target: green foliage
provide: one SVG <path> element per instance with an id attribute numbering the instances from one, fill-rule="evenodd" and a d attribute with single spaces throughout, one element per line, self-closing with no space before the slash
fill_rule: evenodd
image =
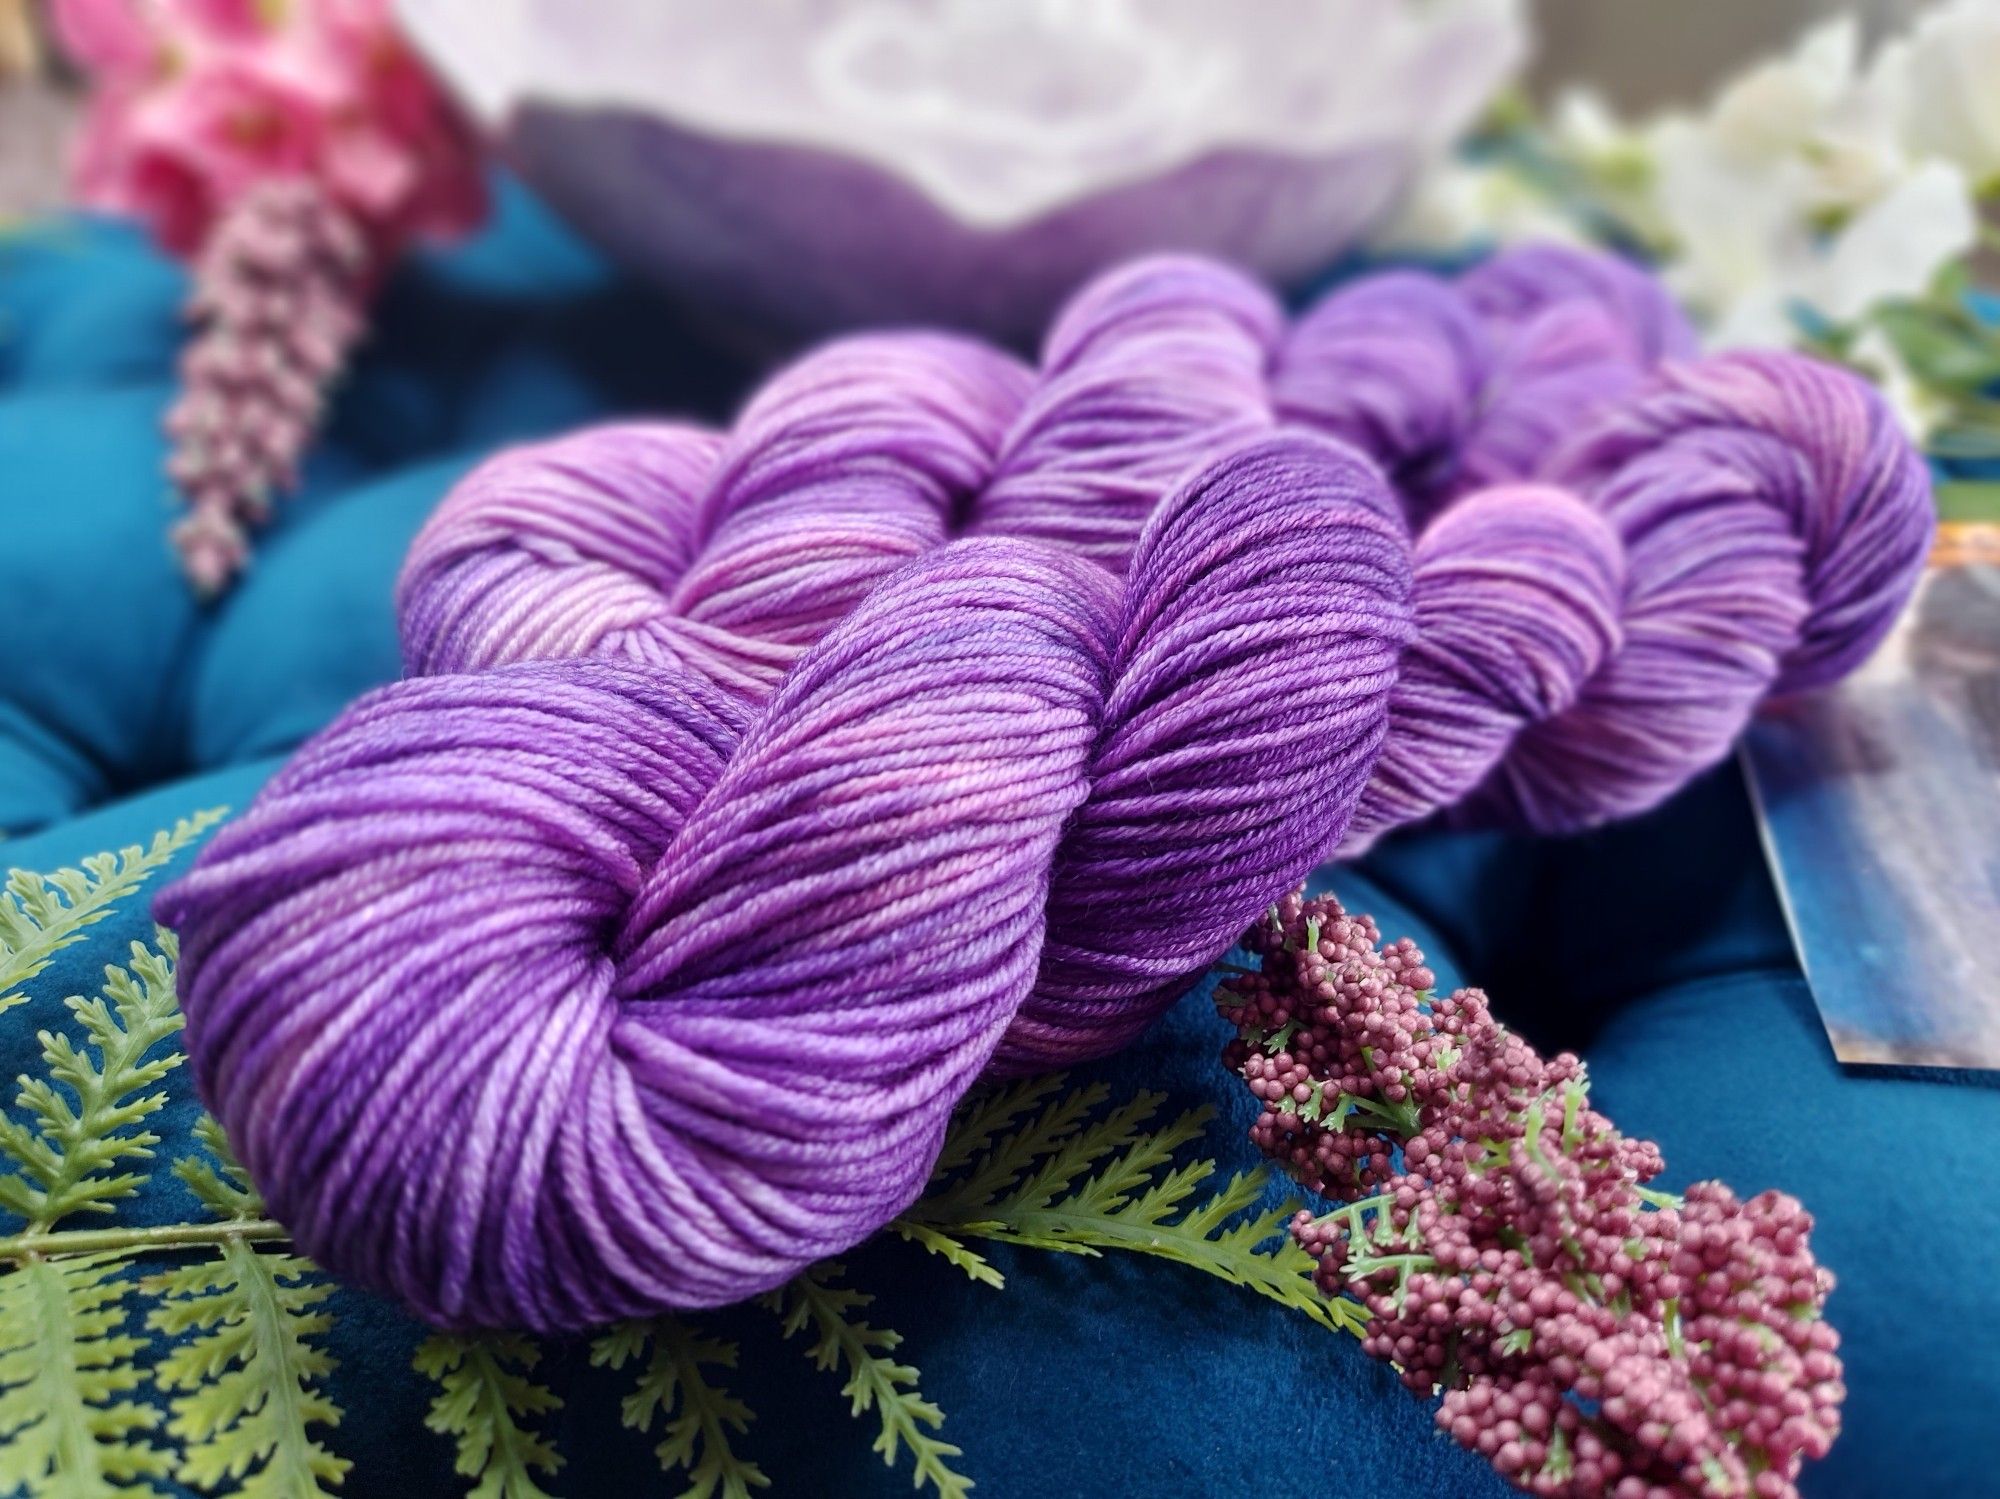
<path id="1" fill-rule="evenodd" d="M 662 1317 L 615 1326 L 592 1343 L 591 1363 L 616 1369 L 643 1357 L 637 1388 L 621 1402 L 621 1416 L 626 1427 L 649 1433 L 656 1415 L 664 1422 L 664 1439 L 654 1450 L 664 1470 L 684 1470 L 689 1480 L 679 1499 L 750 1499 L 751 1489 L 769 1487 L 769 1479 L 756 1464 L 738 1457 L 731 1437 L 744 1435 L 753 1417 L 749 1407 L 706 1374 L 704 1366 L 735 1369 L 739 1350 L 734 1342 L 696 1334 L 677 1318 Z"/>
<path id="2" fill-rule="evenodd" d="M 341 1413 L 317 1383 L 334 1370 L 334 1360 L 313 1342 L 332 1325 L 322 1305 L 333 1289 L 306 1259 L 287 1253 L 263 1253 L 240 1239 L 225 1240 L 217 1257 L 168 1271 L 147 1283 L 160 1298 L 147 1317 L 148 1326 L 170 1337 L 189 1336 L 169 1349 L 156 1366 L 156 1381 L 171 1394 L 167 1432 L 183 1446 L 175 1476 L 192 1487 L 206 1491 L 227 1480 L 247 1499 L 294 1499 L 331 1493 L 351 1464 L 328 1451 L 312 1430 L 337 1424 Z"/>
<path id="3" fill-rule="evenodd" d="M 564 1460 L 527 1422 L 561 1407 L 561 1399 L 530 1376 L 541 1355 L 533 1341 L 521 1335 L 456 1336 L 439 1334 L 427 1338 L 415 1354 L 414 1367 L 441 1386 L 424 1422 L 430 1430 L 456 1439 L 455 1472 L 476 1480 L 468 1499 L 550 1499 L 533 1475 L 553 1476 Z"/>
<path id="4" fill-rule="evenodd" d="M 134 1360 L 144 1341 L 128 1332 L 126 1253 L 113 1251 L 56 1260 L 34 1257 L 0 1278 L 0 1493 L 85 1499 L 153 1490 L 146 1480 L 167 1474 L 170 1454 L 151 1444 L 146 1435 L 160 1421 L 157 1409 L 128 1397 L 143 1384 L 143 1372 Z"/>
<path id="5" fill-rule="evenodd" d="M 156 834 L 147 847 L 135 846 L 85 859 L 81 867 L 44 875 L 13 869 L 0 889 L 0 1012 L 26 1001 L 19 987 L 42 972 L 54 953 L 79 939 L 87 927 L 103 919 L 119 900 L 135 891 L 156 871 L 226 814 L 218 807 L 178 821 L 173 828 Z"/>
<path id="6" fill-rule="evenodd" d="M 977 1282 L 999 1289 L 1005 1286 L 1005 1276 L 979 1253 L 951 1234 L 912 1219 L 906 1215 L 894 1221 L 888 1228 L 898 1236 L 939 1256 Z"/>
<path id="7" fill-rule="evenodd" d="M 1948 277 L 1928 299 L 1888 302 L 1875 309 L 1874 320 L 1915 375 L 1937 390 L 1974 401 L 2000 381 L 2000 329 L 1982 320 L 1966 302 L 1967 289 L 1962 274 Z"/>
<path id="8" fill-rule="evenodd" d="M 846 1370 L 842 1392 L 849 1397 L 853 1416 L 876 1412 L 881 1430 L 872 1448 L 892 1467 L 900 1450 L 909 1449 L 918 1486 L 928 1482 L 942 1499 L 962 1499 L 974 1485 L 948 1463 L 962 1451 L 934 1435 L 945 1419 L 940 1408 L 920 1395 L 917 1370 L 890 1357 L 902 1341 L 900 1334 L 855 1319 L 854 1315 L 873 1302 L 873 1296 L 836 1284 L 845 1268 L 838 1263 L 823 1263 L 806 1270 L 769 1298 L 788 1338 L 810 1326 L 813 1338 L 807 1353 L 820 1370 Z"/>
<path id="9" fill-rule="evenodd" d="M 1164 1096 L 1145 1092 L 1107 1113 L 1098 1113 L 1108 1091 L 1099 1084 L 1062 1093 L 1018 1125 L 1015 1121 L 1061 1086 L 1057 1077 L 1009 1089 L 974 1110 L 982 1139 L 934 1177 L 931 1189 L 897 1221 L 896 1229 L 957 1263 L 956 1251 L 977 1262 L 959 1266 L 975 1279 L 987 1281 L 990 1268 L 962 1244 L 967 1237 L 1090 1256 L 1111 1249 L 1165 1258 L 1257 1292 L 1332 1328 L 1360 1331 L 1353 1307 L 1325 1297 L 1312 1281 L 1313 1262 L 1285 1231 L 1297 1204 L 1261 1207 L 1270 1178 L 1262 1169 L 1234 1175 L 1217 1188 L 1208 1187 L 1219 1167 L 1205 1157 L 1175 1165 L 1176 1154 L 1200 1136 L 1210 1111 L 1193 1110 L 1160 1127 L 1151 1124 Z"/>
<path id="10" fill-rule="evenodd" d="M 218 1219 L 244 1221 L 261 1218 L 265 1210 L 263 1201 L 243 1167 L 236 1161 L 218 1122 L 205 1113 L 195 1124 L 193 1132 L 203 1152 L 177 1159 L 172 1168 L 176 1176 L 186 1183 L 200 1202 Z"/>
<path id="11" fill-rule="evenodd" d="M 337 1490 L 350 1466 L 325 1445 L 342 1414 L 325 1393 L 331 1285 L 294 1253 L 212 1118 L 194 1126 L 199 1146 L 171 1167 L 209 1214 L 207 1221 L 129 1228 L 72 1227 L 70 1218 L 109 1214 L 144 1184 L 159 1138 L 149 1125 L 166 1098 L 161 1084 L 181 1059 L 165 1047 L 182 1026 L 174 994 L 175 940 L 164 931 L 107 972 L 101 997 L 67 1000 L 75 1034 L 41 1033 L 45 1076 L 20 1080 L 18 1117 L 0 1115 L 0 1208 L 19 1215 L 25 1230 L 0 1240 L 0 1496 L 157 1494 L 161 1479 L 257 1499 L 311 1499 Z M 1331 1326 L 1345 1326 L 1349 1303 L 1325 1300 L 1310 1284 L 1311 1261 L 1282 1235 L 1287 1209 L 1263 1209 L 1265 1178 L 1255 1171 L 1214 1186 L 1215 1162 L 1181 1158 L 1201 1132 L 1205 1110 L 1156 1126 L 1157 1094 L 1110 1108 L 1103 1084 L 1069 1090 L 1058 1075 L 993 1089 L 969 1101 L 948 1134 L 929 1193 L 890 1227 L 983 1285 L 1002 1287 L 1003 1274 L 972 1245 L 993 1242 L 1092 1256 L 1110 1248 L 1173 1260 L 1256 1291 Z M 715 1375 L 737 1367 L 738 1345 L 669 1316 L 611 1328 L 592 1343 L 591 1362 L 638 1375 L 620 1410 L 629 1429 L 661 1435 L 655 1450 L 665 1471 L 684 1477 L 683 1499 L 750 1499 L 771 1480 L 735 1448 L 754 1418 Z M 537 1423 L 562 1403 L 534 1374 L 541 1353 L 526 1336 L 436 1336 L 417 1349 L 414 1366 L 438 1386 L 425 1424 L 450 1440 L 473 1499 L 543 1499 L 563 1460 Z M 873 1298 L 841 1282 L 842 1267 L 823 1263 L 768 1297 L 786 1338 L 805 1333 L 814 1364 L 840 1373 L 854 1414 L 876 1418 L 875 1449 L 892 1467 L 908 1452 L 915 1482 L 951 1499 L 972 1489 L 912 1366 L 894 1359 L 901 1337 L 860 1317 Z M 0 1009 L 23 1000 L 14 990 L 221 815 L 206 812 L 138 847 L 47 877 L 13 874 L 0 900 Z M 135 1279 L 134 1259 L 152 1251 L 177 1257 L 165 1270 Z"/>
<path id="12" fill-rule="evenodd" d="M 17 1106 L 33 1123 L 0 1115 L 0 1152 L 15 1168 L 0 1178 L 0 1208 L 26 1219 L 31 1231 L 44 1230 L 76 1212 L 109 1213 L 115 1201 L 133 1194 L 145 1180 L 144 1172 L 112 1169 L 123 1163 L 149 1160 L 160 1137 L 142 1124 L 165 1104 L 165 1091 L 157 1086 L 182 1059 L 177 1053 L 152 1054 L 182 1027 L 172 979 L 178 946 L 172 933 L 156 928 L 155 948 L 133 942 L 128 967 L 107 967 L 103 996 L 87 999 L 75 995 L 64 1002 L 87 1038 L 81 1047 L 69 1035 L 42 1031 L 40 1036 L 47 1077 L 20 1077 Z"/>
<path id="13" fill-rule="evenodd" d="M 1992 525 L 2000 523 L 2000 480 L 1966 480 L 1938 484 L 1935 493 L 1940 520 Z M 1993 455 L 2000 458 L 2000 449 Z"/>
<path id="14" fill-rule="evenodd" d="M 351 1465 L 330 1453 L 313 1429 L 337 1425 L 341 1412 L 319 1387 L 336 1362 L 315 1342 L 333 1323 L 323 1304 L 334 1289 L 308 1260 L 291 1253 L 261 1251 L 240 1236 L 224 1237 L 214 1257 L 170 1270 L 145 1282 L 158 1299 L 147 1317 L 147 1326 L 177 1340 L 155 1366 L 156 1383 L 170 1394 L 167 1432 L 182 1445 L 175 1477 L 203 1491 L 227 1481 L 246 1499 L 298 1499 L 331 1493 Z M 235 1222 L 260 1214 L 262 1205 L 213 1122 L 205 1119 L 198 1131 L 212 1159 L 196 1157 L 177 1163 L 177 1171 L 216 1216 Z"/>

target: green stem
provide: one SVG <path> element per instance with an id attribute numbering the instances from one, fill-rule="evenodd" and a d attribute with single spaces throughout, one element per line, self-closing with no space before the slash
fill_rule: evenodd
<path id="1" fill-rule="evenodd" d="M 1332 1298 L 1307 1303 L 1299 1291 L 1301 1277 L 1269 1256 L 1251 1251 L 1235 1252 L 1209 1241 L 1218 1254 L 1206 1257 L 1159 1226 L 1127 1222 L 1113 1215 L 1078 1213 L 1054 1209 L 1031 1209 L 1012 1214 L 1006 1221 L 936 1222 L 928 1225 L 956 1235 L 1046 1249 L 1053 1244 L 1117 1250 L 1163 1258 L 1234 1283 L 1310 1316 L 1333 1329 L 1359 1333 L 1362 1325 L 1347 1310 L 1352 1304 Z"/>
<path id="2" fill-rule="evenodd" d="M 284 1227 L 272 1220 L 256 1219 L 214 1223 L 194 1223 L 111 1229 L 28 1232 L 0 1238 L 0 1261 L 25 1262 L 35 1257 L 54 1258 L 106 1251 L 167 1250 L 257 1242 L 284 1241 L 287 1236 Z"/>

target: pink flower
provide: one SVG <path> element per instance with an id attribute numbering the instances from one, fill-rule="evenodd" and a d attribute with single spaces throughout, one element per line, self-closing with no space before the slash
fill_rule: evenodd
<path id="1" fill-rule="evenodd" d="M 127 147 L 125 164 L 118 178 L 115 198 L 107 198 L 101 206 L 133 214 L 149 224 L 163 247 L 186 258 L 195 254 L 205 241 L 220 206 L 211 182 L 198 163 L 171 141 L 138 142 Z"/>
<path id="2" fill-rule="evenodd" d="M 369 126 L 352 126 L 335 131 L 326 141 L 322 158 L 324 177 L 335 198 L 355 209 L 360 216 L 378 222 L 395 222 L 408 216 L 410 206 L 419 188 L 420 164 L 385 133 Z"/>
<path id="3" fill-rule="evenodd" d="M 285 59 L 262 50 L 225 53 L 156 99 L 145 111 L 147 136 L 177 143 L 202 166 L 217 194 L 230 197 L 265 179 L 311 175 L 318 163 L 325 124 L 325 100 L 314 91 L 311 79 L 284 65 Z"/>
<path id="4" fill-rule="evenodd" d="M 165 247 L 186 255 L 206 238 L 216 212 L 259 183 L 292 179 L 311 180 L 354 217 L 384 254 L 416 234 L 456 234 L 475 226 L 486 208 L 479 152 L 471 130 L 393 26 L 386 0 L 57 0 L 55 16 L 64 44 L 98 83 L 76 150 L 72 174 L 78 197 L 87 204 L 144 217 Z"/>
<path id="5" fill-rule="evenodd" d="M 143 9 L 127 0 L 55 0 L 52 10 L 53 25 L 61 45 L 78 64 L 108 83 L 132 80 L 160 69 L 163 36 L 156 26 L 150 6 Z"/>
<path id="6" fill-rule="evenodd" d="M 154 0 L 179 24 L 215 38 L 251 39 L 282 27 L 297 9 L 286 0 Z"/>

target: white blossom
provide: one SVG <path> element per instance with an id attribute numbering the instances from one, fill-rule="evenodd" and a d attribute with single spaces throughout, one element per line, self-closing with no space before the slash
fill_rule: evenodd
<path id="1" fill-rule="evenodd" d="M 1723 86 L 1704 111 L 1670 113 L 1628 128 L 1587 92 L 1565 96 L 1551 112 L 1546 141 L 1635 240 L 1659 253 L 1671 285 L 1706 322 L 1713 342 L 1722 345 L 1781 345 L 1796 342 L 1801 307 L 1840 324 L 1854 323 L 1885 300 L 1922 296 L 1940 268 L 1967 253 L 1978 237 L 1976 207 L 1961 159 L 1919 149 L 1900 88 L 1929 54 L 1913 44 L 1899 63 L 1864 69 L 1859 28 L 1850 16 L 1809 30 L 1788 54 L 1757 64 Z M 1477 195 L 1455 190 L 1468 216 L 1497 204 L 1509 229 L 1536 220 L 1531 208 L 1508 201 L 1504 188 L 1483 183 Z M 1996 96 L 1981 96 L 2000 123 L 2000 60 L 1989 70 Z M 1963 0 L 1987 15 L 2000 15 L 2000 0 Z"/>
<path id="2" fill-rule="evenodd" d="M 1881 50 L 1871 74 L 1871 89 L 1888 107 L 1903 147 L 1914 155 L 1943 158 L 1960 166 L 1984 196 L 2000 193 L 2000 0 L 1953 0 L 1922 15 L 1907 35 L 1891 42 Z"/>
<path id="3" fill-rule="evenodd" d="M 1447 157 L 1422 174 L 1397 220 L 1377 239 L 1378 248 L 1419 251 L 1460 251 L 1469 245 L 1502 244 L 1531 240 L 1581 243 L 1586 237 L 1576 220 L 1539 187 L 1529 182 L 1509 166 Z"/>
<path id="4" fill-rule="evenodd" d="M 1963 173 L 1949 161 L 1931 160 L 1917 167 L 1880 198 L 1853 216 L 1828 242 L 1801 290 L 1816 309 L 1839 322 L 1853 321 L 1884 300 L 1919 297 L 1927 291 L 1940 269 L 1966 255 L 1977 241 L 1977 215 Z"/>

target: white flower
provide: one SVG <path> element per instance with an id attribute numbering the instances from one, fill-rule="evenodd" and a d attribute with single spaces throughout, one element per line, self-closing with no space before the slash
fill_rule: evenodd
<path id="1" fill-rule="evenodd" d="M 1747 161 L 1778 159 L 1796 152 L 1815 138 L 1824 120 L 1838 108 L 1853 86 L 1859 55 L 1859 30 L 1854 18 L 1845 16 L 1804 33 L 1791 54 L 1759 64 L 1730 82 L 1716 98 L 1704 123 L 1719 147 Z"/>
<path id="2" fill-rule="evenodd" d="M 1960 166 L 1984 196 L 2000 192 L 2000 0 L 1953 0 L 1924 14 L 1908 35 L 1884 46 L 1872 71 L 1869 85 L 1889 109 L 1903 146 L 1914 155 L 1946 158 Z"/>
<path id="3" fill-rule="evenodd" d="M 1910 163 L 1898 140 L 1894 113 L 1875 89 L 1865 86 L 1860 67 L 1860 32 L 1853 17 L 1843 17 L 1806 32 L 1790 55 L 1757 66 L 1723 88 L 1701 124 L 1717 151 L 1747 169 L 1772 169 L 1793 163 L 1804 168 L 1803 191 L 1813 211 L 1835 215 L 1867 205 L 1892 189 Z"/>
<path id="4" fill-rule="evenodd" d="M 1968 254 L 1978 239 L 1978 219 L 1963 172 L 1948 162 L 1933 159 L 1918 167 L 1882 197 L 1855 215 L 1828 241 L 1816 267 L 1800 290 L 1819 311 L 1838 321 L 1852 321 L 1887 299 L 1921 297 L 1942 267 Z"/>
<path id="5" fill-rule="evenodd" d="M 1944 161 L 1925 162 L 1830 231 L 1816 221 L 1816 182 L 1809 164 L 1785 159 L 1757 169 L 1736 160 L 1699 127 L 1685 125 L 1657 132 L 1662 217 L 1673 227 L 1679 252 L 1666 267 L 1671 285 L 1709 321 L 1711 341 L 1719 346 L 1786 345 L 1795 339 L 1793 308 L 1802 303 L 1835 322 L 1854 322 L 1883 301 L 1922 296 L 1941 267 L 1966 254 L 1977 240 L 1977 218 L 1962 173 Z"/>
<path id="6" fill-rule="evenodd" d="M 1555 156 L 1580 174 L 1603 209 L 1638 243 L 1659 247 L 1669 238 L 1657 205 L 1657 163 L 1649 131 L 1630 126 L 1618 118 L 1601 95 L 1586 87 L 1569 87 L 1554 99 L 1547 124 L 1550 147 Z"/>
<path id="7" fill-rule="evenodd" d="M 1803 304 L 1835 322 L 1852 322 L 1886 299 L 1922 296 L 1941 267 L 1968 252 L 1977 238 L 1977 215 L 1964 174 L 1948 161 L 1912 159 L 1897 138 L 1895 110 L 1873 79 L 1860 73 L 1858 31 L 1850 19 L 1809 31 L 1789 56 L 1758 66 L 1725 87 L 1706 116 L 1665 118 L 1648 129 L 1658 214 L 1674 246 L 1667 273 L 1676 290 L 1707 319 L 1716 345 L 1781 345 L 1795 341 L 1794 309 Z"/>
<path id="8" fill-rule="evenodd" d="M 1786 279 L 1812 260 L 1805 171 L 1797 162 L 1746 163 L 1698 122 L 1678 119 L 1664 121 L 1650 133 L 1656 166 L 1658 214 L 1675 245 L 1664 271 L 1675 292 L 1709 323 L 1712 340 L 1725 345 L 1790 343 L 1794 332 L 1789 305 L 1796 292 Z"/>
<path id="9" fill-rule="evenodd" d="M 1703 113 L 1672 113 L 1630 127 L 1588 91 L 1572 91 L 1555 101 L 1539 141 L 1586 203 L 1555 204 L 1545 180 L 1525 178 L 1505 165 L 1442 167 L 1425 186 L 1404 226 L 1403 241 L 1435 246 L 1548 235 L 1575 239 L 1578 225 L 1608 216 L 1627 237 L 1658 255 L 1673 289 L 1703 318 L 1714 344 L 1786 346 L 1798 342 L 1800 311 L 1846 326 L 1862 321 L 1882 302 L 1926 295 L 1940 269 L 1972 250 L 1979 226 L 1968 170 L 2000 182 L 2000 0 L 1955 0 L 1865 70 L 1859 26 L 1850 15 L 1810 29 L 1788 54 L 1754 66 L 1724 86 Z"/>
<path id="10" fill-rule="evenodd" d="M 1470 245 L 1534 240 L 1582 243 L 1586 237 L 1578 223 L 1543 191 L 1504 163 L 1485 163 L 1446 158 L 1421 175 L 1400 216 L 1378 240 L 1379 248 L 1420 251 L 1459 251 Z"/>

